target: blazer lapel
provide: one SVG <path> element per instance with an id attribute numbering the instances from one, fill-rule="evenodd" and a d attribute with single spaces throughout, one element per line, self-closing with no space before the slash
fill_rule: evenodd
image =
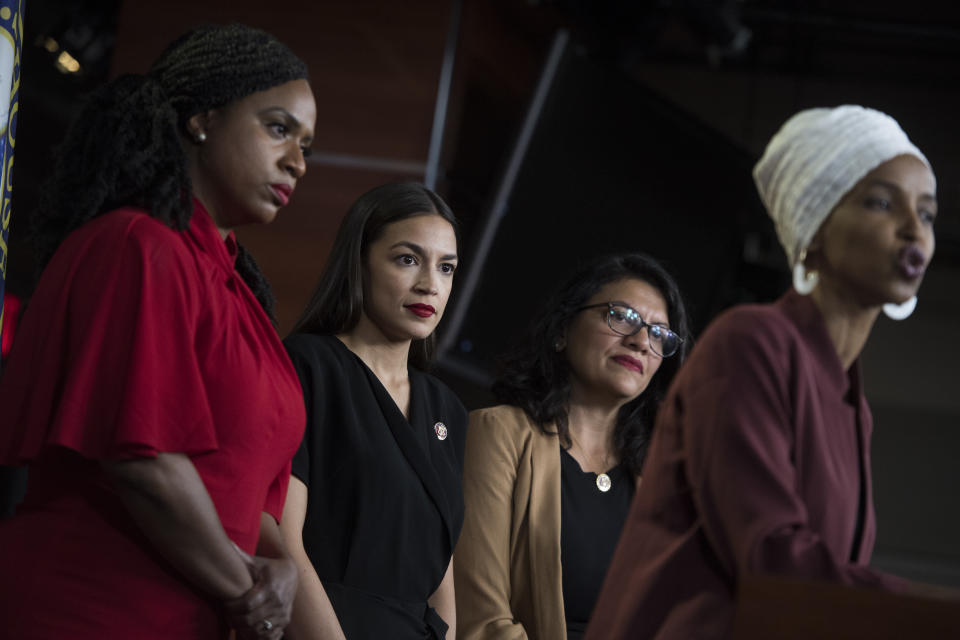
<path id="1" fill-rule="evenodd" d="M 415 374 L 410 375 L 411 394 L 410 407 L 411 420 L 408 422 L 380 381 L 370 369 L 364 365 L 362 367 L 384 417 L 400 450 L 420 480 L 426 491 L 437 508 L 445 525 L 450 552 L 453 548 L 452 519 L 448 502 L 439 476 L 429 458 L 428 445 L 423 444 L 424 428 L 417 419 L 419 414 L 429 407 L 424 404 L 427 400 Z"/>
<path id="2" fill-rule="evenodd" d="M 529 513 L 532 525 L 529 529 L 532 572 L 537 577 L 530 577 L 540 638 L 560 638 L 566 636 L 562 624 L 564 617 L 561 568 L 561 467 L 559 441 L 557 436 L 543 436 L 538 427 L 531 422 L 529 426 L 535 432 L 531 444 L 534 469 L 530 491 Z"/>

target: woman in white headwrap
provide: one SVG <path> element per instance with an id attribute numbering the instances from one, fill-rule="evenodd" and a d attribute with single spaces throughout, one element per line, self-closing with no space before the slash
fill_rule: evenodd
<path id="1" fill-rule="evenodd" d="M 908 583 L 868 567 L 875 536 L 868 451 L 872 423 L 861 385 L 858 358 L 881 309 L 899 318 L 910 314 L 926 267 L 934 253 L 935 179 L 928 162 L 891 117 L 856 105 L 799 112 L 773 137 L 753 173 L 794 272 L 794 287 L 773 305 L 740 305 L 714 320 L 674 381 L 659 414 L 641 488 L 637 494 L 588 629 L 587 639 L 648 638 L 722 638 L 730 635 L 736 589 L 746 573 L 772 574 L 898 591 Z"/>

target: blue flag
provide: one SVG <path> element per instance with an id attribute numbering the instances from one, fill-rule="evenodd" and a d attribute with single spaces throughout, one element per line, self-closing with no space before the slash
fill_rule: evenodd
<path id="1" fill-rule="evenodd" d="M 18 107 L 23 26 L 23 0 L 0 0 L 0 164 L 0 227 L 0 331 L 3 325 L 3 311 L 4 285 L 7 271 L 9 226 L 11 216 L 12 188 L 12 172 Z"/>

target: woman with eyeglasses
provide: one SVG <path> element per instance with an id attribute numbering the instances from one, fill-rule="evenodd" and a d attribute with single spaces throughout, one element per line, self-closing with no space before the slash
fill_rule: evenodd
<path id="1" fill-rule="evenodd" d="M 635 501 L 586 637 L 598 640 L 730 637 L 737 590 L 749 574 L 768 574 L 896 591 L 908 586 L 905 581 L 868 567 L 875 536 L 868 448 L 872 424 L 861 381 L 859 356 L 881 311 L 898 320 L 910 314 L 926 268 L 933 256 L 936 183 L 929 162 L 889 115 L 857 106 L 805 110 L 792 117 L 774 136 L 754 170 L 755 182 L 794 271 L 794 288 L 773 304 L 737 306 L 714 321 L 672 386 L 658 420 L 645 471 L 647 485 Z"/>
<path id="2" fill-rule="evenodd" d="M 466 515 L 460 541 L 455 551 L 458 637 L 468 640 L 516 638 L 574 639 L 582 636 L 634 495 L 657 408 L 688 347 L 686 311 L 676 283 L 658 263 L 646 255 L 634 253 L 606 257 L 578 271 L 541 311 L 522 347 L 508 356 L 494 392 L 503 405 L 471 412 L 467 439 L 463 482 Z"/>

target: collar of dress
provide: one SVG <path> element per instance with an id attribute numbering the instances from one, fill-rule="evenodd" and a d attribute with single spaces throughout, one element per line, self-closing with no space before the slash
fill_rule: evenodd
<path id="1" fill-rule="evenodd" d="M 790 289 L 776 303 L 789 321 L 796 326 L 808 348 L 815 354 L 830 387 L 835 388 L 841 397 L 846 397 L 851 388 L 858 396 L 861 392 L 860 359 L 855 360 L 848 372 L 844 370 L 819 309 L 810 297 L 801 295 Z"/>
<path id="2" fill-rule="evenodd" d="M 221 238 L 219 231 L 210 214 L 201 201 L 194 197 L 192 200 L 193 204 L 193 212 L 187 233 L 198 247 L 213 258 L 215 262 L 230 272 L 233 272 L 238 250 L 238 247 L 234 232 L 230 231 L 225 238 Z"/>

